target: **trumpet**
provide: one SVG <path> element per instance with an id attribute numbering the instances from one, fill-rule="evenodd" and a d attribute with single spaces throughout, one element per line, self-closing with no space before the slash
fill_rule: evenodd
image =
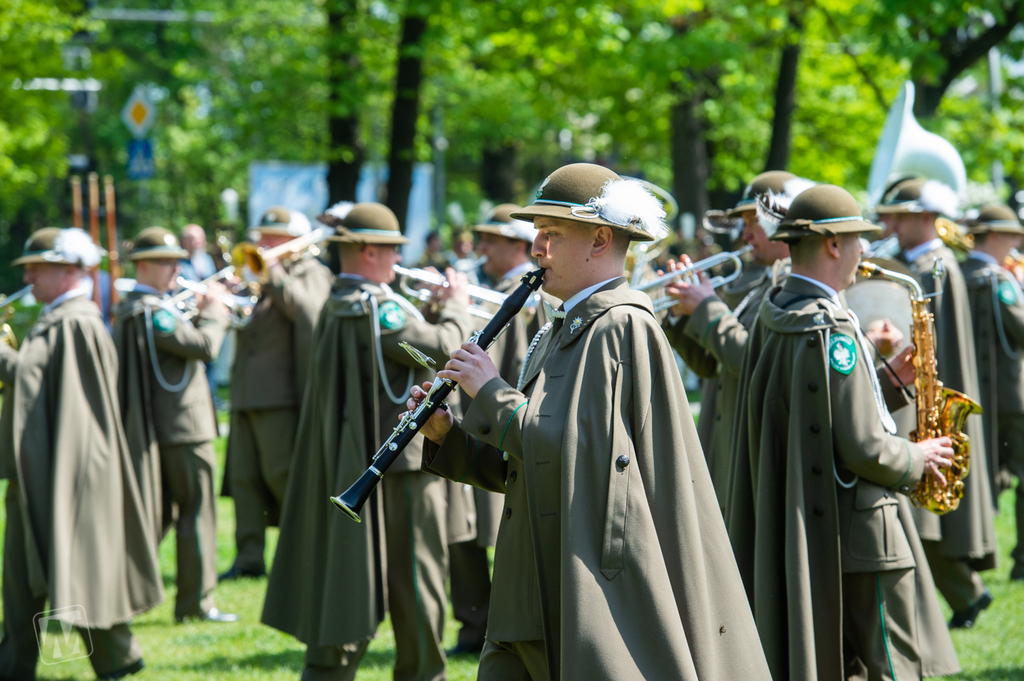
<path id="1" fill-rule="evenodd" d="M 258 286 L 266 282 L 269 277 L 269 269 L 266 263 L 273 260 L 282 260 L 293 261 L 317 257 L 320 253 L 320 245 L 336 232 L 333 227 L 321 227 L 279 246 L 265 250 L 250 242 L 239 243 L 231 249 L 231 262 L 236 271 L 242 272 L 246 268 L 257 280 L 252 282 L 253 294 L 257 293 Z"/>
<path id="2" fill-rule="evenodd" d="M 33 287 L 31 284 L 10 295 L 0 298 L 0 344 L 6 345 L 15 350 L 19 349 L 17 339 L 12 329 L 8 323 L 13 316 L 14 311 L 10 307 L 14 302 L 30 293 Z M 0 381 L 0 390 L 4 386 Z"/>
<path id="3" fill-rule="evenodd" d="M 447 277 L 420 268 L 412 269 L 404 268 L 395 264 L 392 269 L 399 277 L 399 285 L 404 294 L 415 300 L 425 303 L 431 302 L 432 295 L 429 290 L 411 287 L 408 280 L 413 280 L 433 286 L 448 287 Z M 480 302 L 500 306 L 504 303 L 508 295 L 475 285 L 468 285 L 469 298 Z M 472 304 L 466 309 L 469 314 L 488 320 L 493 317 L 493 313 L 488 309 L 476 304 Z"/>
<path id="4" fill-rule="evenodd" d="M 969 253 L 974 247 L 974 238 L 972 234 L 967 233 L 965 229 L 959 224 L 951 220 L 939 216 L 935 221 L 935 226 L 939 237 L 948 248 L 965 253 Z"/>
<path id="5" fill-rule="evenodd" d="M 718 253 L 695 263 L 687 267 L 669 272 L 634 287 L 634 290 L 645 291 L 660 288 L 675 281 L 681 277 L 722 265 L 728 262 L 733 262 L 735 266 L 734 271 L 728 275 L 717 275 L 711 278 L 709 282 L 713 288 L 718 288 L 732 282 L 739 277 L 743 269 L 742 257 L 752 251 L 753 245 L 748 245 L 735 251 Z M 653 300 L 654 311 L 659 312 L 673 307 L 677 302 L 670 296 L 662 296 Z"/>
<path id="6" fill-rule="evenodd" d="M 194 282 L 179 276 L 176 283 L 184 290 L 172 297 L 173 304 L 183 311 L 183 317 L 190 320 L 198 314 L 199 310 L 197 305 L 187 305 L 194 300 L 195 295 L 207 295 L 210 283 L 224 277 L 217 277 L 223 272 L 234 269 L 230 266 L 200 282 Z M 255 295 L 244 295 L 228 294 L 223 301 L 228 308 L 232 325 L 237 328 L 245 327 L 248 323 L 258 299 Z"/>
<path id="7" fill-rule="evenodd" d="M 899 253 L 900 249 L 898 238 L 895 234 L 891 236 L 871 242 L 867 246 L 862 256 L 862 259 L 877 258 L 893 258 Z"/>

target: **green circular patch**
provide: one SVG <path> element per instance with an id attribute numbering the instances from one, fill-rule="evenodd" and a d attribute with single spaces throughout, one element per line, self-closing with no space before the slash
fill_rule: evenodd
<path id="1" fill-rule="evenodd" d="M 1017 303 L 1018 299 L 1016 288 L 1010 281 L 1001 281 L 998 287 L 998 296 L 1001 302 L 1007 305 L 1014 305 Z"/>
<path id="2" fill-rule="evenodd" d="M 154 312 L 152 318 L 154 327 L 159 333 L 167 335 L 173 333 L 177 327 L 177 321 L 173 315 L 166 310 L 159 309 Z"/>
<path id="3" fill-rule="evenodd" d="M 830 365 L 836 371 L 845 375 L 849 375 L 855 366 L 857 361 L 857 353 L 856 342 L 850 337 L 841 333 L 835 333 L 830 336 L 828 352 Z"/>
<path id="4" fill-rule="evenodd" d="M 395 302 L 390 300 L 385 302 L 379 307 L 378 314 L 379 324 L 384 328 L 390 330 L 400 329 L 406 324 L 407 316 L 404 310 Z"/>

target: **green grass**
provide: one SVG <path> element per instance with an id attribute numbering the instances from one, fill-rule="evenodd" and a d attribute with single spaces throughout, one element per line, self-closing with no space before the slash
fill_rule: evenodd
<path id="1" fill-rule="evenodd" d="M 134 621 L 132 627 L 144 650 L 147 669 L 134 679 L 187 680 L 191 679 L 260 680 L 297 679 L 303 664 L 304 647 L 294 639 L 259 623 L 267 580 L 248 579 L 221 585 L 215 593 L 218 608 L 241 615 L 240 622 L 233 624 L 186 623 L 178 625 L 173 622 L 173 604 L 175 592 L 174 547 L 173 531 L 161 545 L 160 560 L 166 591 L 166 602 Z M 1008 554 L 1014 544 L 1013 491 L 1001 497 L 1003 513 L 996 520 L 1000 549 L 1000 568 L 984 575 L 996 599 L 971 630 L 953 632 L 964 673 L 951 678 L 982 681 L 1024 681 L 1024 583 L 1010 583 L 1007 576 L 1011 565 Z M 390 681 L 394 655 L 394 640 L 389 621 L 384 622 L 357 675 L 357 681 Z M 219 499 L 218 504 L 218 569 L 227 570 L 233 557 L 234 508 L 230 499 Z M 39 679 L 94 679 L 88 660 L 78 660 L 55 666 L 38 665 Z M 449 662 L 449 680 L 466 681 L 476 678 L 477 658 L 462 658 Z M 445 630 L 445 647 L 454 646 L 457 629 L 451 616 Z M 267 560 L 270 565 L 276 544 L 277 530 L 268 532 Z M 222 472 L 223 468 L 224 438 L 215 441 Z M 6 489 L 6 482 L 0 482 L 0 494 Z M 4 520 L 0 504 L 0 528 Z"/>

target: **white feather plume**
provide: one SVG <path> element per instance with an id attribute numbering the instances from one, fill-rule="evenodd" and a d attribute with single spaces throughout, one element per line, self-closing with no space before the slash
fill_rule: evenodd
<path id="1" fill-rule="evenodd" d="M 766 236 L 770 237 L 775 234 L 780 224 L 785 218 L 788 208 L 794 197 L 789 197 L 784 206 L 780 200 L 780 196 L 769 190 L 756 199 L 756 212 L 759 223 L 765 232 Z"/>
<path id="2" fill-rule="evenodd" d="M 286 230 L 290 236 L 302 236 L 309 233 L 312 229 L 310 221 L 306 215 L 299 211 L 291 209 L 289 222 Z"/>
<path id="3" fill-rule="evenodd" d="M 660 200 L 650 193 L 642 183 L 633 179 L 625 180 L 610 180 L 603 186 L 601 196 L 591 202 L 601 217 L 610 222 L 623 226 L 639 223 L 639 228 L 656 240 L 660 240 L 668 236 L 669 230 L 665 222 L 666 213 Z"/>
<path id="4" fill-rule="evenodd" d="M 941 182 L 934 180 L 928 180 L 921 187 L 919 203 L 924 210 L 940 214 L 952 218 L 958 217 L 960 202 L 959 198 L 953 189 Z"/>
<path id="5" fill-rule="evenodd" d="M 326 214 L 334 216 L 341 219 L 345 218 L 355 205 L 354 203 L 346 201 L 341 201 L 329 207 L 325 212 Z"/>
<path id="6" fill-rule="evenodd" d="M 56 262 L 61 260 L 88 268 L 94 267 L 100 263 L 103 252 L 95 245 L 88 233 L 79 228 L 68 228 L 60 231 L 54 242 L 54 254 L 53 258 Z"/>
<path id="7" fill-rule="evenodd" d="M 800 194 L 816 185 L 815 181 L 800 177 L 796 177 L 786 180 L 783 184 L 783 193 L 776 196 L 776 203 L 781 206 L 788 209 L 794 199 Z"/>

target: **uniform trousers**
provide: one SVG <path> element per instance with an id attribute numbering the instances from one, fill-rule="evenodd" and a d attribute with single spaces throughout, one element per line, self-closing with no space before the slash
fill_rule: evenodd
<path id="1" fill-rule="evenodd" d="M 477 681 L 549 681 L 550 677 L 547 662 L 544 640 L 501 643 L 487 641 L 484 646 L 479 663 Z"/>
<path id="2" fill-rule="evenodd" d="M 922 678 L 922 666 L 917 639 L 916 590 L 913 568 L 889 571 L 844 573 L 842 577 L 844 666 L 846 679 L 860 681 L 903 681 Z"/>
<path id="3" fill-rule="evenodd" d="M 1015 516 L 1017 532 L 1017 543 L 1011 555 L 1016 564 L 1014 570 L 1024 575 L 1024 489 L 1021 485 L 1024 480 L 1024 414 L 1000 414 L 998 420 L 999 458 L 1000 469 L 1005 469 L 1019 481 L 1015 493 Z"/>
<path id="4" fill-rule="evenodd" d="M 943 555 L 940 542 L 922 539 L 922 544 L 930 566 L 936 587 L 954 611 L 960 611 L 969 608 L 981 598 L 985 590 L 985 585 L 979 574 L 970 565 L 967 560 Z"/>
<path id="5" fill-rule="evenodd" d="M 169 500 L 177 506 L 176 533 L 177 592 L 174 615 L 176 619 L 200 616 L 215 605 L 210 594 L 217 584 L 216 543 L 216 518 L 214 480 L 214 451 L 211 442 L 160 446 L 161 471 L 165 500 Z"/>
<path id="6" fill-rule="evenodd" d="M 234 567 L 243 573 L 260 574 L 265 573 L 265 532 L 267 527 L 277 525 L 284 497 L 298 421 L 298 410 L 293 407 L 268 409 L 231 411 L 228 447 L 230 486 L 236 513 L 236 555 Z"/>
<path id="7" fill-rule="evenodd" d="M 486 547 L 480 545 L 476 539 L 449 545 L 449 556 L 452 606 L 455 619 L 462 624 L 458 634 L 458 644 L 466 647 L 477 648 L 484 646 L 487 626 L 491 586 L 489 566 Z"/>
<path id="8" fill-rule="evenodd" d="M 19 489 L 16 480 L 9 480 L 6 498 L 6 523 L 4 539 L 3 572 L 3 637 L 0 641 L 0 678 L 30 681 L 36 678 L 36 669 L 41 643 L 37 637 L 35 616 L 45 611 L 47 597 L 32 595 L 25 546 L 25 521 L 21 508 Z M 87 650 L 85 640 L 91 641 L 92 648 L 90 661 L 96 674 L 101 677 L 134 664 L 142 658 L 142 650 L 127 624 L 119 624 L 108 629 L 76 628 L 82 636 L 83 642 L 61 640 L 59 632 L 49 629 L 49 644 L 44 652 L 52 662 L 63 656 L 78 656 Z"/>
<path id="9" fill-rule="evenodd" d="M 440 681 L 446 678 L 446 662 L 442 642 L 447 600 L 445 586 L 447 570 L 446 481 L 429 473 L 413 472 L 391 472 L 381 481 L 384 497 L 388 606 L 395 638 L 396 657 L 393 681 Z M 352 681 L 369 642 L 363 641 L 340 646 L 308 646 L 302 678 L 319 681 Z"/>

